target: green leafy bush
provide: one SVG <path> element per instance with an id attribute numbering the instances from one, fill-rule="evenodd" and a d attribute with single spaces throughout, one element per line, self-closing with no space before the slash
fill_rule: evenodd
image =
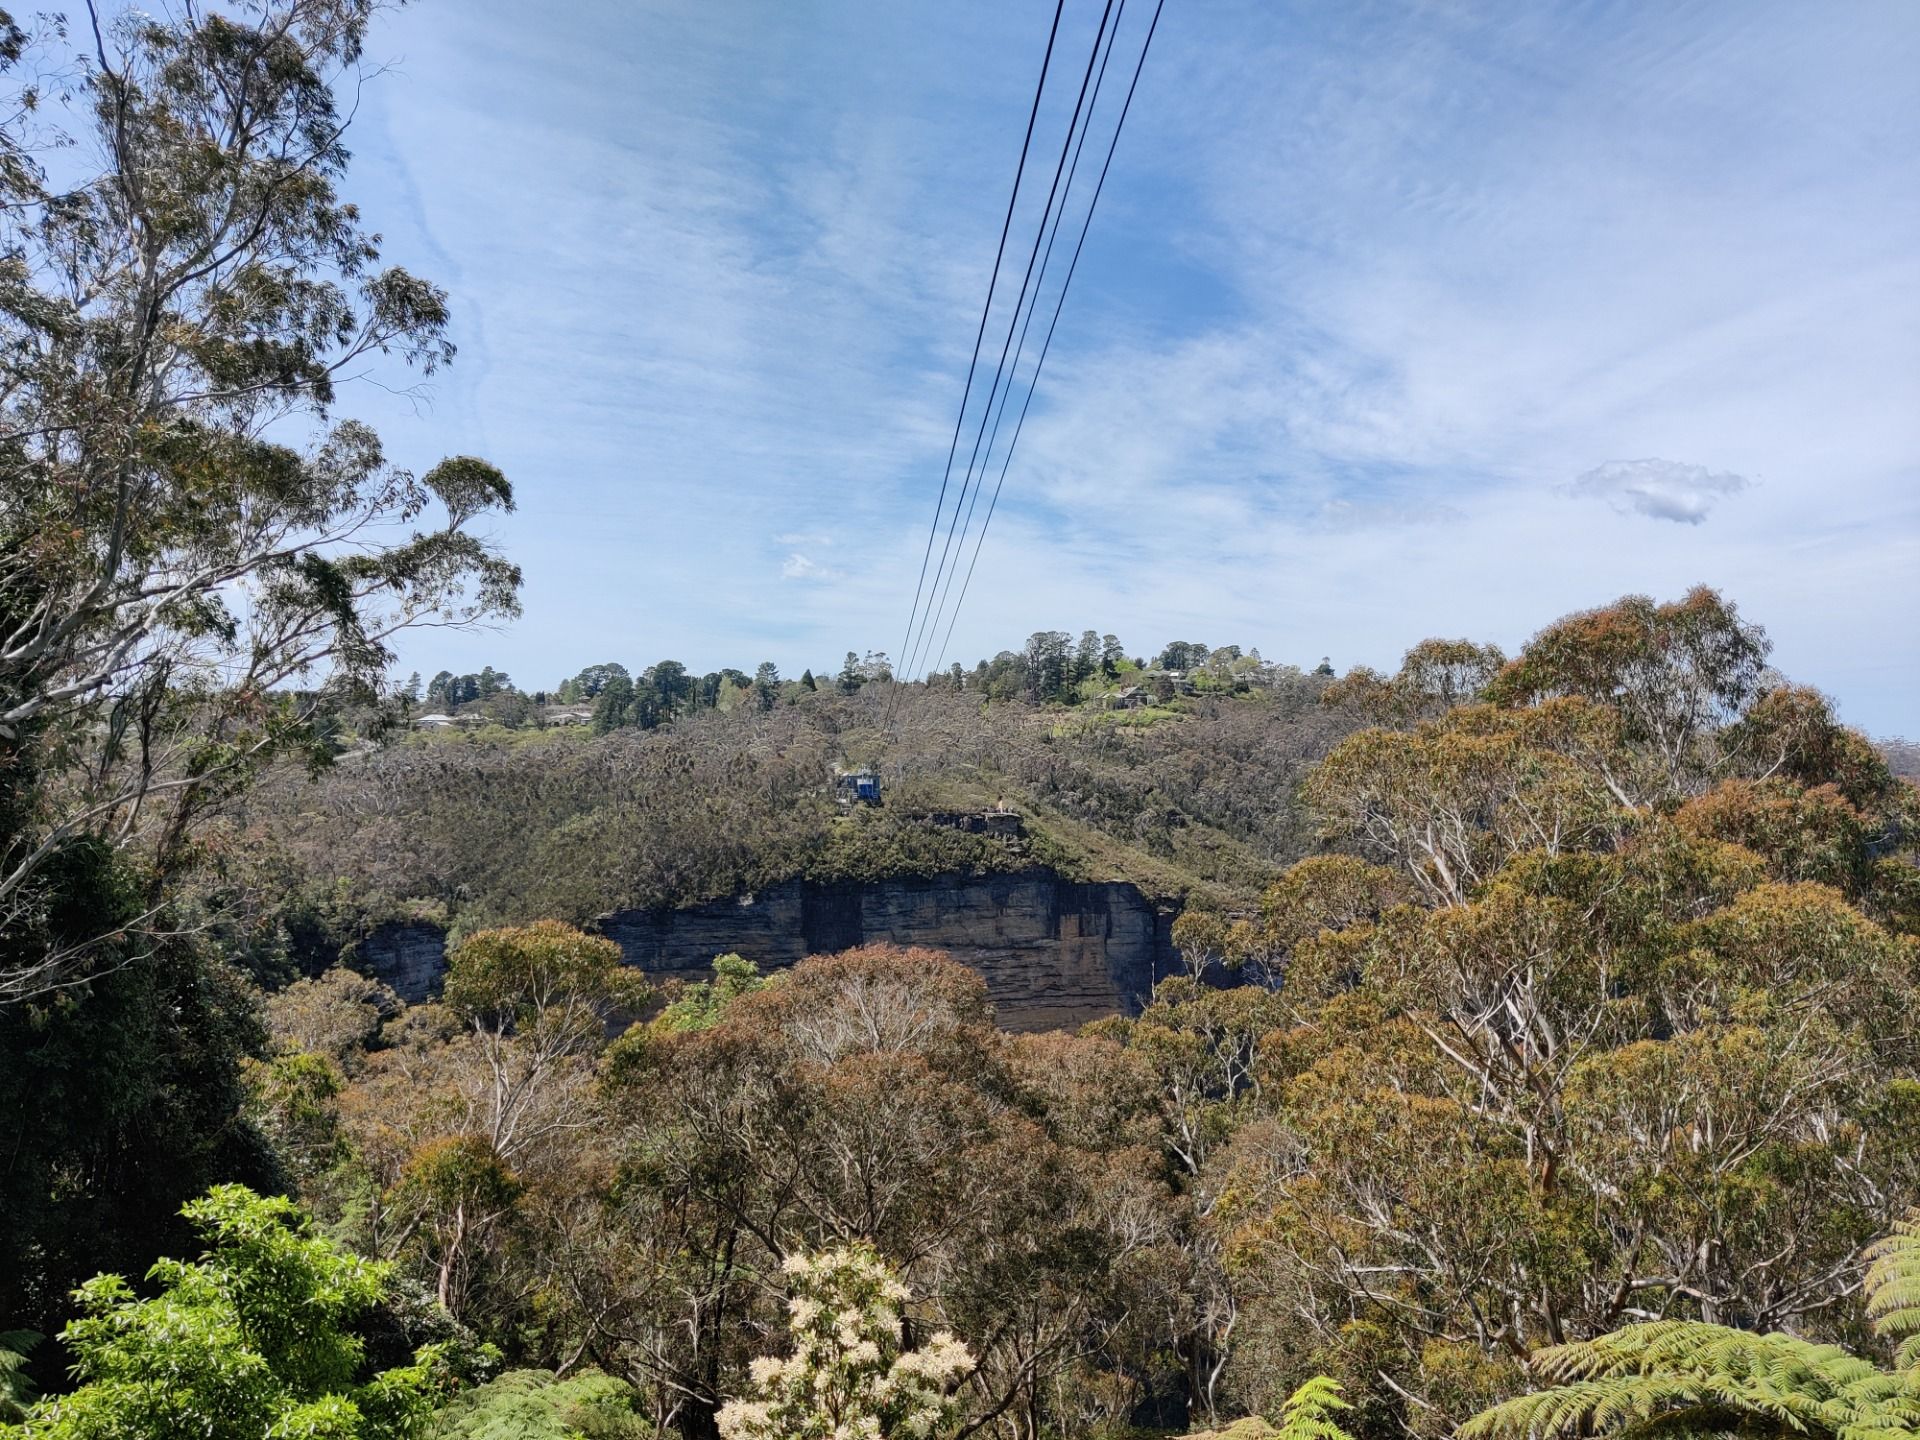
<path id="1" fill-rule="evenodd" d="M 384 1299 L 389 1267 L 345 1254 L 312 1231 L 311 1223 L 292 1201 L 229 1185 L 216 1187 L 182 1212 L 208 1240 L 208 1252 L 196 1262 L 162 1258 L 148 1274 L 158 1293 L 141 1300 L 123 1276 L 101 1274 L 80 1288 L 85 1314 L 68 1325 L 61 1337 L 76 1357 L 77 1390 L 35 1404 L 22 1424 L 7 1431 L 22 1440 L 115 1440 L 121 1437 L 193 1436 L 198 1440 L 257 1440 L 266 1435 L 323 1440 L 397 1440 L 419 1434 L 433 1403 L 438 1353 L 432 1346 L 417 1353 L 414 1364 L 365 1375 L 363 1342 L 349 1327 Z"/>
<path id="2" fill-rule="evenodd" d="M 434 1416 L 428 1434 L 435 1440 L 638 1440 L 652 1434 L 651 1426 L 635 1409 L 637 1396 L 628 1384 L 592 1369 L 560 1379 L 547 1370 L 514 1370 L 488 1383 L 459 1394 Z"/>

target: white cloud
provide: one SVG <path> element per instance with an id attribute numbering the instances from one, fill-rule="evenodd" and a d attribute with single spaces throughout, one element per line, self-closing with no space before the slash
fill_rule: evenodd
<path id="1" fill-rule="evenodd" d="M 1627 461 L 1611 461 L 1585 472 L 1564 488 L 1572 496 L 1604 499 L 1620 512 L 1634 511 L 1652 518 L 1694 525 L 1702 523 L 1719 500 L 1751 488 L 1752 482 L 1739 474 L 1709 471 L 1705 466 L 1652 458 Z"/>
<path id="2" fill-rule="evenodd" d="M 818 582 L 829 582 L 843 578 L 843 572 L 822 565 L 803 553 L 797 551 L 790 553 L 780 568 L 783 579 Z"/>

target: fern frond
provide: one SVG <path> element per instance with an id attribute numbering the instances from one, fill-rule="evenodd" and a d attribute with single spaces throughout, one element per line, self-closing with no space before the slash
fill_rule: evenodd
<path id="1" fill-rule="evenodd" d="M 1603 1337 L 1538 1351 L 1533 1368 L 1551 1387 L 1505 1402 L 1471 1421 L 1459 1431 L 1463 1440 L 1544 1440 L 1596 1434 L 1626 1437 L 1723 1434 L 1832 1437 L 1836 1440 L 1916 1440 L 1920 1435 L 1920 1395 L 1908 1374 L 1889 1374 L 1839 1348 L 1778 1334 L 1759 1335 L 1694 1321 L 1666 1321 L 1626 1327 Z"/>
<path id="2" fill-rule="evenodd" d="M 1845 1350 L 1780 1334 L 1755 1334 L 1697 1321 L 1669 1320 L 1629 1326 L 1594 1339 L 1546 1348 L 1533 1354 L 1532 1371 L 1547 1387 L 1491 1408 L 1459 1428 L 1458 1440 L 1570 1440 L 1603 1434 L 1623 1440 L 1706 1440 L 1710 1437 L 1807 1436 L 1820 1440 L 1920 1440 L 1920 1220 L 1920 1213 L 1899 1222 L 1867 1251 L 1866 1308 L 1877 1334 L 1898 1340 L 1895 1371 L 1888 1372 Z"/>
<path id="3" fill-rule="evenodd" d="M 1720 1422 L 1726 1407 L 1716 1405 L 1708 1387 L 1686 1378 L 1647 1376 L 1622 1376 L 1572 1382 L 1511 1400 L 1470 1421 L 1459 1433 L 1464 1437 L 1511 1437 L 1517 1440 L 1539 1440 L 1543 1437 L 1583 1435 L 1590 1432 L 1634 1433 L 1657 1422 L 1677 1430 L 1714 1432 L 1726 1427 Z"/>
<path id="4" fill-rule="evenodd" d="M 1896 1223 L 1890 1232 L 1866 1251 L 1870 1263 L 1865 1283 L 1867 1313 L 1879 1335 L 1900 1340 L 1897 1362 L 1903 1369 L 1912 1368 L 1920 1356 L 1920 1222 L 1911 1216 Z"/>
<path id="5" fill-rule="evenodd" d="M 0 1331 L 0 1423 L 17 1422 L 25 1417 L 26 1409 L 36 1397 L 37 1389 L 25 1369 L 27 1355 L 43 1337 L 35 1332 L 23 1330 Z"/>
<path id="6" fill-rule="evenodd" d="M 1353 1408 L 1342 1396 L 1339 1383 L 1327 1376 L 1314 1376 L 1298 1387 L 1282 1406 L 1281 1421 L 1274 1440 L 1353 1440 L 1334 1418 L 1339 1412 Z"/>

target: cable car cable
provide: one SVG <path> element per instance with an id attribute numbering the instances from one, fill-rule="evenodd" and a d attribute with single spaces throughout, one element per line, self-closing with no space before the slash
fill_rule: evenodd
<path id="1" fill-rule="evenodd" d="M 965 387 L 927 545 L 902 648 L 910 643 L 934 539 L 936 535 L 966 410 L 983 337 L 1012 220 L 1063 11 L 1065 0 L 1056 0 L 1056 7 L 1024 136 L 1021 153 L 990 280 L 989 290 L 979 323 Z"/>
<path id="2" fill-rule="evenodd" d="M 1101 193 L 1153 39 L 1165 0 L 1156 0 L 1156 7 L 1086 216 L 1036 367 L 985 518 L 976 541 L 976 546 L 940 651 L 942 661 L 969 587 L 1021 430 L 1062 310 Z"/>
<path id="3" fill-rule="evenodd" d="M 1034 270 L 1066 169 L 1069 155 L 1115 1 L 1107 0 L 1076 100 L 1075 106 L 1026 267 L 1016 304 L 996 367 L 994 381 L 978 428 L 961 493 L 958 497 L 939 566 L 935 570 L 934 586 L 937 591 L 947 568 L 968 487 L 993 408 L 993 400 L 1005 375 L 1008 356 L 1034 274 Z M 909 659 L 904 673 L 911 676 L 915 664 L 931 645 L 932 635 L 924 610 L 921 616 L 921 633 L 917 642 L 912 638 L 910 625 Z"/>
<path id="4" fill-rule="evenodd" d="M 1000 393 L 998 412 L 994 415 L 992 429 L 987 438 L 985 450 L 979 457 L 979 476 L 968 501 L 966 515 L 959 532 L 959 552 L 963 553 L 986 473 L 990 468 L 990 460 L 1014 389 L 1032 321 L 1037 312 L 1058 234 L 1064 219 L 1086 141 L 1096 112 L 1106 72 L 1124 15 L 1126 0 L 1119 0 L 1112 29 L 1107 36 L 1106 54 L 1102 56 L 1084 123 L 1079 129 L 1079 137 L 1074 146 L 1074 155 L 1046 243 L 1032 297 L 1021 325 L 1019 341 L 1014 348 L 1012 365 L 1008 373 L 1006 386 Z M 937 585 L 931 629 L 932 634 L 939 634 L 940 626 L 959 566 L 957 557 L 954 566 L 946 571 L 944 583 Z M 944 644 L 939 659 L 944 660 Z M 972 478 L 971 464 L 968 479 Z"/>

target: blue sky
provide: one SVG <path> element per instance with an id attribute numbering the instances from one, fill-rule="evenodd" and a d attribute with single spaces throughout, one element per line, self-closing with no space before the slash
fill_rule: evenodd
<path id="1" fill-rule="evenodd" d="M 1558 615 L 1636 590 L 1670 598 L 1699 580 L 1722 587 L 1771 632 L 1781 668 L 1836 695 L 1846 718 L 1881 733 L 1920 735 L 1920 56 L 1920 8 L 1902 0 L 1556 5 L 1170 0 L 949 657 L 972 661 L 1042 628 L 1114 630 L 1137 653 L 1175 637 L 1254 646 L 1274 660 L 1384 665 L 1432 633 L 1518 642 Z M 403 669 L 502 667 L 533 689 L 597 661 L 833 667 L 847 649 L 898 652 L 1052 7 L 1008 4 L 427 0 L 381 21 L 369 57 L 394 67 L 367 88 L 354 129 L 353 191 L 394 258 L 450 288 L 460 359 L 414 403 L 365 387 L 352 401 L 417 469 L 452 451 L 487 455 L 515 481 L 520 508 L 496 533 L 526 571 L 525 618 L 495 634 L 426 637 L 403 652 Z M 1059 81 L 1076 83 L 1100 5 L 1068 0 Z M 1060 82 L 1040 114 L 1037 149 L 1057 148 L 1072 87 Z M 1151 6 L 1130 0 L 1120 50 L 1136 43 Z"/>

